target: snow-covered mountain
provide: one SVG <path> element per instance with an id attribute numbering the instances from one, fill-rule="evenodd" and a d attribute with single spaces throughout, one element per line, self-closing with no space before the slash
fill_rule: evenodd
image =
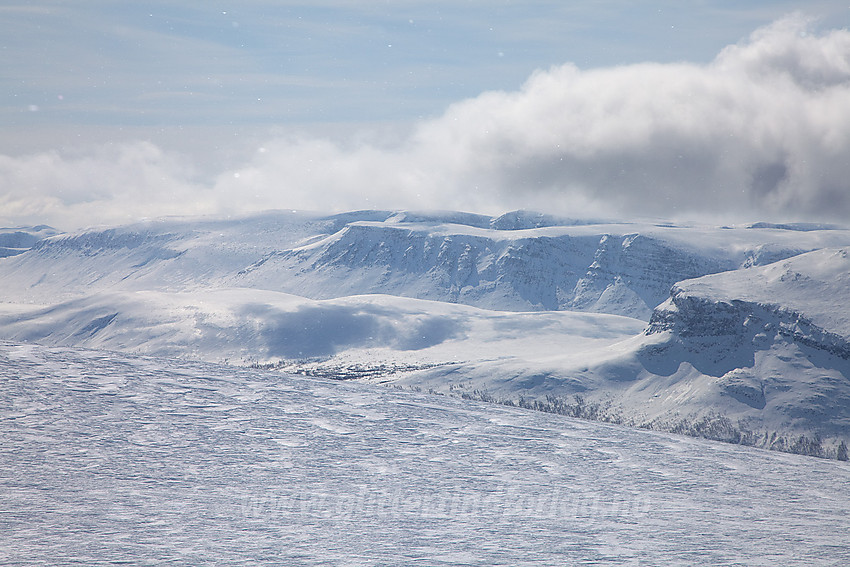
<path id="1" fill-rule="evenodd" d="M 58 231 L 46 225 L 40 225 L 33 227 L 0 228 L 0 258 L 18 255 L 28 250 L 45 238 L 58 234 Z"/>
<path id="2" fill-rule="evenodd" d="M 678 281 L 747 266 L 759 265 L 829 246 L 850 245 L 850 230 L 790 230 L 786 228 L 725 228 L 619 223 L 582 223 L 519 211 L 495 218 L 463 213 L 421 213 L 364 211 L 328 216 L 294 213 L 275 213 L 232 220 L 173 220 L 68 234 L 38 242 L 31 253 L 15 258 L 0 269 L 0 281 L 8 299 L 39 303 L 43 297 L 69 298 L 97 291 L 136 290 L 182 290 L 200 287 L 244 287 L 295 294 L 317 300 L 375 293 L 466 304 L 494 310 L 571 310 L 610 313 L 648 319 L 653 308 L 668 297 L 671 286 Z"/>
<path id="3" fill-rule="evenodd" d="M 456 381 L 453 388 L 477 391 L 477 396 L 518 402 L 521 396 L 533 407 L 771 448 L 846 459 L 850 416 L 850 320 L 846 306 L 850 304 L 850 248 L 818 250 L 769 265 L 711 275 L 676 283 L 670 299 L 656 309 L 647 328 L 638 336 L 578 355 L 570 354 L 535 364 L 513 365 L 513 373 L 498 371 L 491 362 L 461 373 L 467 381 Z M 406 377 L 404 382 L 434 389 L 447 380 L 432 371 Z M 508 379 L 490 378 L 500 374 Z"/>
<path id="4" fill-rule="evenodd" d="M 76 346 L 238 364 L 264 364 L 286 371 L 380 382 L 526 406 L 556 412 L 824 456 L 844 457 L 850 438 L 850 366 L 848 293 L 850 230 L 835 226 L 758 224 L 736 227 L 579 221 L 520 211 L 496 217 L 468 213 L 361 211 L 336 215 L 278 212 L 236 219 L 172 219 L 63 234 L 35 241 L 29 251 L 0 261 L 0 339 L 60 346 Z"/>

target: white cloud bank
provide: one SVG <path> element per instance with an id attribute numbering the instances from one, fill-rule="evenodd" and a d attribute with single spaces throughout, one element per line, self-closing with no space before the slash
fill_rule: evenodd
<path id="1" fill-rule="evenodd" d="M 0 157 L 0 220 L 6 223 L 48 222 L 63 227 L 169 214 L 238 213 L 270 208 L 337 210 L 360 208 L 443 208 L 496 212 L 517 207 L 574 214 L 744 219 L 850 219 L 850 30 L 812 31 L 812 21 L 795 14 L 754 32 L 746 42 L 724 48 L 709 65 L 649 63 L 585 71 L 569 64 L 534 73 L 518 92 L 489 92 L 453 105 L 439 118 L 419 123 L 405 139 L 391 147 L 378 144 L 342 144 L 323 139 L 272 139 L 242 167 L 212 176 L 211 183 L 199 183 L 193 169 L 147 142 L 106 149 L 84 158 L 49 153 L 22 157 Z"/>

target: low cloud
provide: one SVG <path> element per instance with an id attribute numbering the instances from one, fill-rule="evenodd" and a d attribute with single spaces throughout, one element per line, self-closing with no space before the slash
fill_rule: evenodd
<path id="1" fill-rule="evenodd" d="M 0 157 L 0 218 L 62 224 L 119 221 L 132 217 L 172 214 L 243 212 L 271 208 L 338 210 L 357 208 L 446 208 L 496 212 L 519 207 L 578 215 L 646 216 L 724 219 L 850 219 L 850 30 L 813 31 L 813 21 L 795 14 L 754 32 L 745 42 L 724 48 L 710 64 L 642 64 L 587 70 L 569 64 L 535 72 L 517 92 L 491 92 L 451 105 L 441 117 L 418 123 L 411 133 L 395 144 L 347 143 L 315 138 L 270 140 L 240 167 L 212 175 L 212 181 L 197 182 L 198 172 L 148 143 L 130 144 L 77 159 L 50 153 L 20 158 Z"/>
<path id="2" fill-rule="evenodd" d="M 219 212 L 220 204 L 210 200 L 211 190 L 191 181 L 196 174 L 190 165 L 176 156 L 167 154 L 154 144 L 146 142 L 102 146 L 82 155 L 67 156 L 54 151 L 19 157 L 0 156 L 0 221 L 7 225 L 47 223 L 63 228 L 133 221 L 146 216 Z"/>

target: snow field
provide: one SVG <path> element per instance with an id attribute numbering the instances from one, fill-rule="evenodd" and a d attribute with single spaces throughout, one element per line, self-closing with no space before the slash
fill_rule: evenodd
<path id="1" fill-rule="evenodd" d="M 525 410 L 354 383 L 286 376 L 281 373 L 69 348 L 6 344 L 0 345 L 0 435 L 0 487 L 4 496 L 0 534 L 4 562 L 25 565 L 88 564 L 201 564 L 376 565 L 425 563 L 431 565 L 541 565 L 583 563 L 602 565 L 843 565 L 850 560 L 844 541 L 850 524 L 850 471 L 846 464 L 582 421 Z"/>

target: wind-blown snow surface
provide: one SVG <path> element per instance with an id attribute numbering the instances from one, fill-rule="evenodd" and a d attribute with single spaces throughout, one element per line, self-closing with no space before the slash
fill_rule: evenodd
<path id="1" fill-rule="evenodd" d="M 495 217 L 465 213 L 361 211 L 330 216 L 286 211 L 236 219 L 178 219 L 91 230 L 40 240 L 27 252 L 0 261 L 0 338 L 58 346 L 77 346 L 217 362 L 275 364 L 282 369 L 317 375 L 395 383 L 401 386 L 521 404 L 562 413 L 830 457 L 842 457 L 841 442 L 850 442 L 850 353 L 847 344 L 850 231 L 836 226 L 757 224 L 735 227 L 579 221 L 520 211 Z"/>
<path id="2" fill-rule="evenodd" d="M 4 563 L 21 565 L 114 564 L 427 565 L 827 565 L 847 565 L 850 559 L 845 537 L 850 529 L 850 468 L 845 464 L 575 420 L 524 410 L 353 383 L 288 376 L 281 373 L 86 350 L 0 343 L 0 493 L 0 548 Z"/>

